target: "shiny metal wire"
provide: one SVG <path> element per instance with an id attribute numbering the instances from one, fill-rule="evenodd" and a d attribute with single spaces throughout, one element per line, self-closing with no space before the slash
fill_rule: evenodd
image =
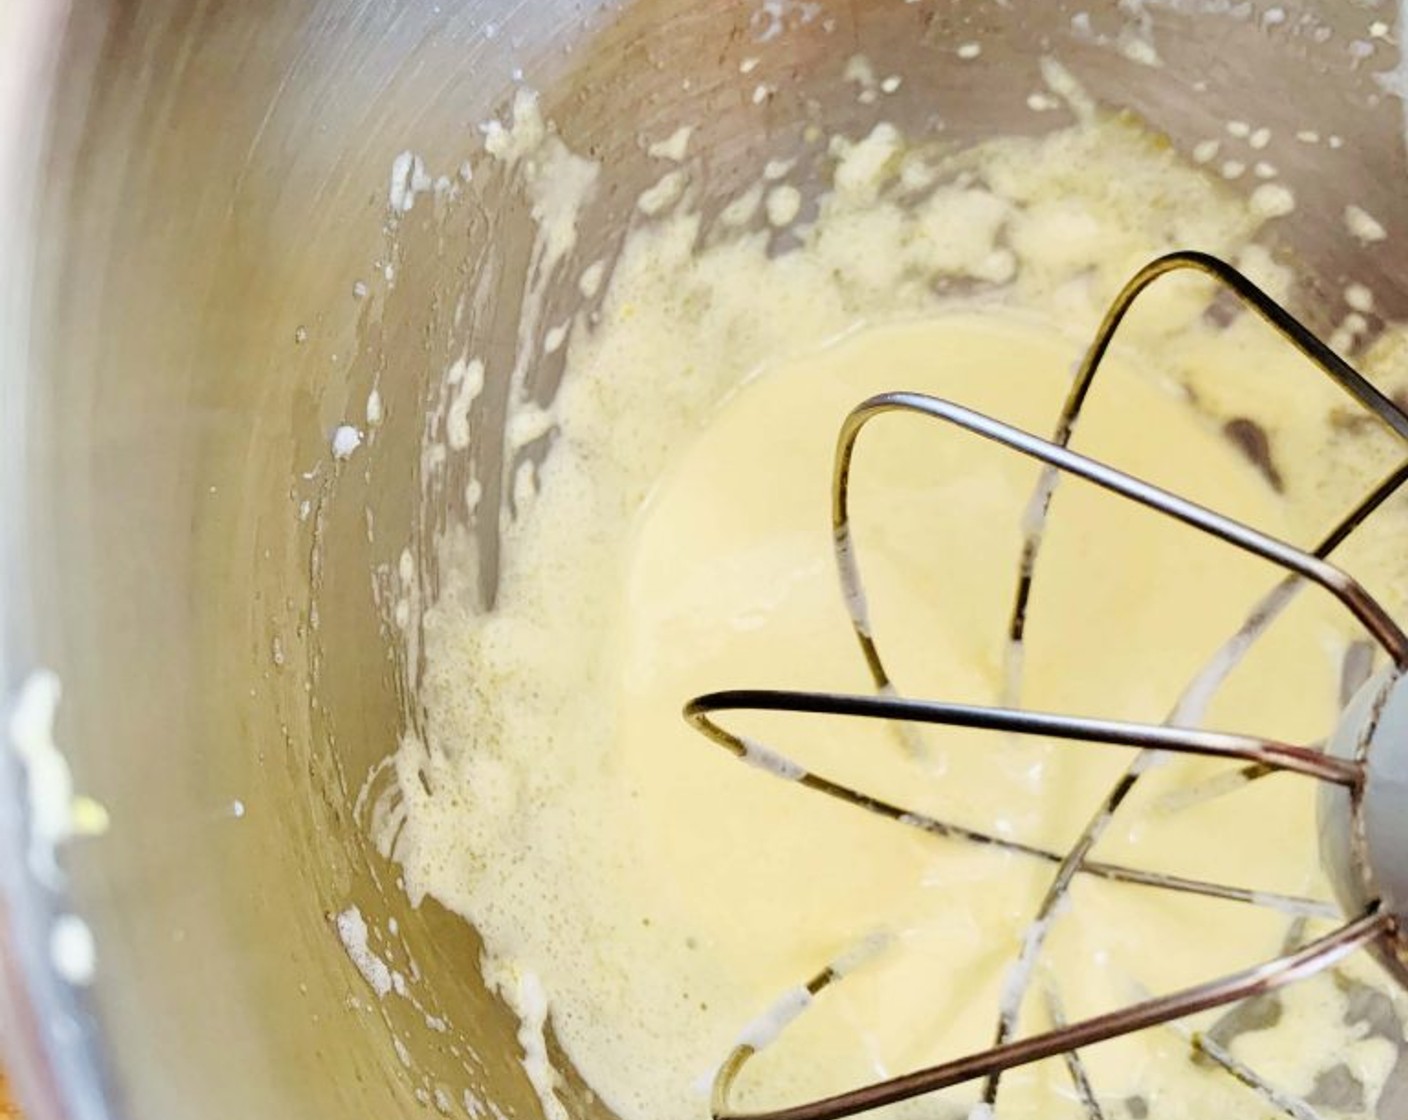
<path id="1" fill-rule="evenodd" d="M 711 693 L 686 704 L 685 716 L 702 734 L 740 759 L 783 779 L 941 838 L 988 845 L 1056 865 L 1056 872 L 1027 934 L 1006 990 L 993 1043 L 987 1050 L 835 1096 L 773 1111 L 741 1112 L 731 1107 L 731 1093 L 745 1065 L 766 1043 L 755 1036 L 735 1046 L 715 1078 L 712 1106 L 716 1120 L 832 1120 L 982 1078 L 984 1103 L 996 1104 L 1004 1070 L 1063 1055 L 1078 1097 L 1095 1120 L 1101 1112 L 1077 1052 L 1084 1046 L 1268 992 L 1331 967 L 1351 952 L 1394 935 L 1392 919 L 1376 912 L 1345 918 L 1333 904 L 1142 871 L 1089 859 L 1091 852 L 1145 772 L 1162 752 L 1186 753 L 1241 760 L 1247 780 L 1282 771 L 1355 788 L 1363 781 L 1362 765 L 1332 758 L 1309 746 L 1196 729 L 1209 700 L 1249 648 L 1310 582 L 1339 600 L 1398 668 L 1408 670 L 1408 636 L 1366 589 L 1327 558 L 1408 480 L 1408 461 L 1401 464 L 1356 505 L 1311 552 L 1304 550 L 1068 449 L 1101 361 L 1133 303 L 1156 279 L 1188 269 L 1211 276 L 1267 322 L 1386 428 L 1408 443 L 1408 416 L 1257 286 L 1231 266 L 1204 253 L 1182 252 L 1160 258 L 1141 270 L 1119 293 L 1069 389 L 1052 440 L 1045 440 L 959 405 L 921 394 L 898 392 L 874 396 L 850 413 L 839 436 L 834 466 L 832 516 L 838 574 L 854 632 L 877 695 L 745 690 Z M 895 411 L 924 417 L 996 443 L 1044 465 L 1029 506 L 1008 634 L 1009 660 L 1003 706 L 987 707 L 903 698 L 896 693 L 872 629 L 849 517 L 850 473 L 859 434 L 876 418 Z M 1151 725 L 1027 711 L 1019 708 L 1022 642 L 1047 520 L 1061 476 L 1072 475 L 1276 565 L 1287 573 L 1183 693 L 1165 725 Z M 1101 802 L 1071 851 L 1061 854 L 910 811 L 809 770 L 773 748 L 724 728 L 715 715 L 743 711 L 794 712 L 984 729 L 1072 742 L 1096 742 L 1138 748 L 1135 759 Z M 1054 993 L 1048 992 L 1051 1030 L 1017 1041 L 1013 1035 L 1035 968 L 1071 884 L 1078 875 L 1273 908 L 1295 916 L 1343 919 L 1335 932 L 1255 968 L 1075 1024 L 1065 1023 Z M 1282 1111 L 1294 1106 L 1248 1069 L 1223 1067 Z M 833 964 L 805 984 L 808 999 L 818 995 L 844 974 Z"/>

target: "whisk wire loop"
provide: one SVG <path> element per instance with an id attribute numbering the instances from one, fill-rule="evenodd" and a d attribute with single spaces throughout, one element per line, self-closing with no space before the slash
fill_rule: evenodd
<path id="1" fill-rule="evenodd" d="M 1398 942 L 1397 919 L 1376 905 L 1317 940 L 1254 968 L 1069 1025 L 1059 1009 L 1050 1012 L 1053 1029 L 1015 1041 L 1012 1036 L 1046 938 L 1076 875 L 1263 906 L 1296 916 L 1344 920 L 1340 908 L 1318 901 L 1143 871 L 1091 859 L 1092 851 L 1137 783 L 1165 751 L 1241 760 L 1247 780 L 1281 770 L 1363 793 L 1363 761 L 1339 759 L 1307 747 L 1199 729 L 1208 701 L 1253 644 L 1308 582 L 1323 588 L 1353 615 L 1400 673 L 1408 669 L 1408 636 L 1361 584 L 1327 557 L 1408 481 L 1405 461 L 1349 511 L 1312 552 L 1305 550 L 1068 448 L 1098 369 L 1133 303 L 1158 278 L 1189 270 L 1211 276 L 1276 330 L 1387 429 L 1408 443 L 1408 415 L 1274 300 L 1232 266 L 1201 252 L 1178 252 L 1153 260 L 1125 286 L 1106 314 L 1066 396 L 1052 440 L 1046 440 L 959 404 L 919 393 L 893 392 L 872 397 L 851 412 L 838 435 L 832 482 L 832 524 L 838 576 L 852 628 L 878 695 L 746 690 L 711 693 L 689 702 L 684 715 L 705 736 L 747 763 L 815 791 L 941 838 L 970 842 L 1054 864 L 1057 869 L 1006 984 L 994 1043 L 985 1050 L 842 1094 L 786 1108 L 742 1113 L 730 1105 L 735 1082 L 752 1056 L 786 1028 L 782 1021 L 763 1035 L 745 1034 L 717 1072 L 712 1107 L 716 1120 L 832 1120 L 982 1078 L 984 1103 L 995 1104 L 1002 1071 L 1061 1055 L 1092 1120 L 1101 1112 L 1078 1051 L 1086 1046 L 1272 991 L 1336 965 L 1355 950 Z M 850 478 L 858 438 L 867 425 L 887 412 L 918 415 L 984 438 L 1043 465 L 1023 522 L 1024 537 L 1008 630 L 1008 665 L 1002 706 L 987 707 L 902 698 L 891 680 L 874 634 L 850 520 Z M 1069 474 L 1277 566 L 1287 573 L 1184 691 L 1166 723 L 1157 725 L 1027 711 L 1018 706 L 1026 618 L 1047 521 L 1059 480 Z M 808 769 L 760 742 L 728 730 L 714 718 L 718 713 L 749 710 L 814 714 L 963 727 L 1077 742 L 1095 742 L 1138 748 L 1140 753 L 1103 799 L 1075 845 L 1063 854 L 907 809 Z M 790 1017 L 842 976 L 830 966 L 812 977 Z M 1262 1084 L 1252 1071 L 1241 1072 L 1246 1084 Z"/>

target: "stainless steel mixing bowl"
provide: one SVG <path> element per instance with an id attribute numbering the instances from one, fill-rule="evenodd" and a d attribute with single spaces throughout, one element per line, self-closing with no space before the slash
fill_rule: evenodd
<path id="1" fill-rule="evenodd" d="M 565 139 L 605 168 L 572 262 L 548 283 L 549 322 L 577 307 L 576 271 L 617 248 L 651 168 L 637 139 L 699 124 L 691 161 L 709 213 L 758 170 L 760 155 L 803 153 L 808 123 L 860 134 L 877 118 L 838 79 L 855 51 L 906 80 L 884 113 L 957 142 L 1062 123 L 1025 107 L 1043 52 L 1061 58 L 1102 101 L 1138 112 L 1186 152 L 1236 117 L 1274 130 L 1266 155 L 1301 200 L 1280 247 L 1298 256 L 1307 279 L 1302 310 L 1321 329 L 1334 320 L 1349 275 L 1373 285 L 1387 314 L 1408 311 L 1408 216 L 1396 10 L 1367 0 L 1305 4 L 1183 0 L 1066 3 L 968 0 L 533 0 L 5 0 L 0 16 L 0 684 L 11 703 L 44 667 L 64 684 L 54 735 L 79 788 L 110 810 L 109 835 L 62 846 L 63 884 L 34 877 L 29 841 L 37 810 L 16 752 L 0 751 L 0 940 L 5 1050 L 34 1119 L 408 1116 L 423 1108 L 463 1115 L 466 1088 L 514 1116 L 540 1113 L 516 1058 L 515 1024 L 477 979 L 475 934 L 432 902 L 413 910 L 367 839 L 352 799 L 415 705 L 401 684 L 407 656 L 373 597 L 371 571 L 458 519 L 465 465 L 428 477 L 418 461 L 425 404 L 468 338 L 489 361 L 489 386 L 472 419 L 472 458 L 497 511 L 506 377 L 514 359 L 533 232 L 519 182 L 479 161 L 481 122 L 503 112 L 518 80 L 535 86 Z M 393 917 L 420 972 L 419 1001 L 373 999 L 337 937 L 333 916 L 354 903 L 379 930 Z M 389 228 L 386 183 L 395 156 L 410 149 L 439 170 L 473 159 L 479 172 L 453 205 L 422 205 Z M 72 985 L 55 970 L 54 921 L 72 912 L 93 931 L 98 955 L 92 983 Z M 327 452 L 331 430 L 360 411 L 375 382 L 387 414 L 375 445 L 339 466 Z M 1340 219 L 1348 195 L 1387 226 L 1387 242 L 1356 245 Z M 496 516 L 477 522 L 485 600 L 493 597 Z M 547 399 L 561 370 L 548 361 L 529 370 L 531 391 Z M 746 56 L 759 56 L 775 87 L 755 99 L 758 78 L 739 72 Z M 572 1113 L 603 1112 L 577 1084 L 566 1090 Z M 982 58 L 960 65 L 955 44 L 981 41 Z M 1155 43 L 1160 64 L 1139 60 L 1133 41 Z M 415 578 L 433 595 L 434 566 L 421 561 Z"/>

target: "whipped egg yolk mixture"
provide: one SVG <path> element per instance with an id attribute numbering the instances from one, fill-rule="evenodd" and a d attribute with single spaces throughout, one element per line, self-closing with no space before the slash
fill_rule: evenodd
<path id="1" fill-rule="evenodd" d="M 448 542 L 445 589 L 424 617 L 426 736 L 407 735 L 396 757 L 399 806 L 382 847 L 401 862 L 412 897 L 431 895 L 472 922 L 485 941 L 484 976 L 523 1018 L 530 1073 L 549 1117 L 567 1116 L 543 1039 L 550 1036 L 601 1101 L 624 1119 L 704 1117 L 712 1073 L 748 1025 L 830 961 L 872 950 L 750 1066 L 738 1089 L 746 1106 L 795 1104 L 987 1046 L 1011 966 L 1053 869 L 1021 855 L 943 840 L 840 804 L 731 757 L 684 724 L 681 706 L 696 694 L 735 687 L 869 691 L 837 581 L 829 516 L 832 449 L 844 415 L 868 395 L 897 388 L 935 394 L 1048 437 L 1080 355 L 1117 283 L 1155 253 L 1186 244 L 1220 252 L 1285 282 L 1251 242 L 1260 220 L 1128 127 L 1093 121 L 1051 139 L 991 147 L 976 181 L 900 210 L 879 188 L 905 164 L 894 130 L 839 150 L 835 190 L 798 250 L 778 256 L 756 237 L 695 253 L 698 218 L 685 209 L 633 234 L 595 330 L 580 323 L 552 420 L 558 434 L 506 533 L 495 608 L 475 606 L 473 571 Z M 1382 461 L 1336 440 L 1323 418 L 1344 400 L 1251 315 L 1214 322 L 1210 286 L 1178 280 L 1143 305 L 1099 376 L 1073 446 L 1283 538 L 1309 544 L 1376 478 Z M 971 703 L 1000 703 L 1005 669 L 1004 635 L 1036 465 L 964 431 L 915 416 L 885 416 L 861 435 L 850 503 L 876 638 L 902 694 Z M 1072 479 L 1057 491 L 1028 619 L 1021 702 L 1032 709 L 1157 722 L 1280 573 L 1219 543 Z M 739 714 L 720 719 L 810 769 L 940 819 L 1064 852 L 1132 756 L 1116 748 L 803 716 Z M 1049 1028 L 1048 994 L 1079 1018 L 1256 964 L 1322 928 L 1269 909 L 1080 878 L 1058 919 L 1023 1009 L 1023 1033 Z M 1281 775 L 1182 810 L 1169 797 L 1228 770 L 1227 764 L 1178 758 L 1149 776 L 1098 850 L 1101 860 L 1270 891 L 1329 899 L 1317 860 L 1313 782 Z M 1336 605 L 1307 591 L 1216 697 L 1207 724 L 1309 743 L 1333 726 L 1343 654 L 1358 634 Z M 1263 1116 L 1266 1107 L 1224 1071 L 1191 1059 L 1188 1030 L 1217 1028 L 1219 1015 L 1095 1047 L 1082 1056 L 1108 1116 Z M 1288 992 L 1274 1021 L 1233 1039 L 1235 1053 L 1288 1092 L 1310 1096 L 1332 1056 L 1353 1070 L 1370 1105 L 1397 1052 L 1347 1016 L 1346 984 L 1326 979 Z M 997 1112 L 1003 1118 L 1084 1116 L 1064 1066 L 1057 1060 L 1006 1074 Z M 1224 429 L 1253 402 L 1273 457 L 1257 463 Z M 967 1085 L 897 1111 L 935 1117 L 968 1115 L 979 1089 Z M 981 279 L 988 295 L 943 298 L 914 276 L 920 272 Z M 1387 562 L 1376 590 L 1396 593 Z M 1346 974 L 1378 983 L 1362 960 Z"/>

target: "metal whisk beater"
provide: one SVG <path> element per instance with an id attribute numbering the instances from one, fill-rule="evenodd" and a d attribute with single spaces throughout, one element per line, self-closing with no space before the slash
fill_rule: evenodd
<path id="1" fill-rule="evenodd" d="M 1369 950 L 1395 979 L 1408 986 L 1408 672 L 1408 635 L 1361 585 L 1327 558 L 1408 479 L 1407 460 L 1370 491 L 1312 551 L 1305 551 L 1068 448 L 1094 378 L 1124 318 L 1141 293 L 1161 277 L 1189 269 L 1211 277 L 1261 317 L 1381 424 L 1408 444 L 1408 416 L 1279 304 L 1230 265 L 1206 254 L 1180 251 L 1152 261 L 1125 286 L 1105 316 L 1068 392 L 1052 439 L 1045 440 L 954 403 L 918 393 L 888 392 L 865 401 L 848 416 L 838 438 L 832 483 L 832 521 L 840 585 L 857 641 L 877 691 L 873 695 L 751 690 L 717 692 L 689 701 L 684 716 L 704 735 L 745 762 L 862 810 L 946 840 L 989 846 L 1049 864 L 1056 870 L 1002 994 L 993 1043 L 987 1049 L 831 1097 L 767 1111 L 742 1112 L 729 1104 L 738 1078 L 746 1064 L 849 967 L 847 959 L 828 964 L 742 1036 L 715 1076 L 711 1108 L 717 1120 L 832 1120 L 982 1078 L 984 1105 L 995 1106 L 1003 1071 L 1063 1055 L 1078 1097 L 1095 1120 L 1104 1116 L 1078 1053 L 1087 1046 L 1264 994 L 1331 968 L 1359 949 Z M 851 464 L 859 435 L 874 418 L 894 412 L 916 414 L 982 438 L 1044 465 L 1026 516 L 1019 572 L 1008 627 L 1010 663 L 1019 666 L 1027 612 L 1053 496 L 1062 475 L 1072 475 L 1280 567 L 1286 574 L 1185 691 L 1166 722 L 1158 725 L 901 697 L 896 692 L 873 634 L 849 518 Z M 717 722 L 719 713 L 752 711 L 808 713 L 911 724 L 931 724 L 1137 748 L 1135 759 L 1105 796 L 1070 851 L 1057 852 L 915 812 L 824 776 Z M 1067 1023 L 1054 992 L 1048 992 L 1049 1031 L 1015 1038 L 1019 1017 L 1059 910 L 1078 874 L 1340 921 L 1335 931 L 1256 967 L 1082 1021 Z M 1164 751 L 1240 761 L 1239 783 L 1281 771 L 1322 782 L 1319 808 L 1322 857 L 1340 905 L 1156 873 L 1089 858 L 1121 807 Z M 1343 714 L 1327 750 L 1196 728 L 1209 701 L 1229 673 L 1307 582 L 1321 586 L 1347 609 L 1388 657 L 1389 666 L 1364 684 Z M 1314 1117 L 1314 1109 L 1268 1084 L 1212 1042 L 1201 1052 L 1291 1117 Z"/>

